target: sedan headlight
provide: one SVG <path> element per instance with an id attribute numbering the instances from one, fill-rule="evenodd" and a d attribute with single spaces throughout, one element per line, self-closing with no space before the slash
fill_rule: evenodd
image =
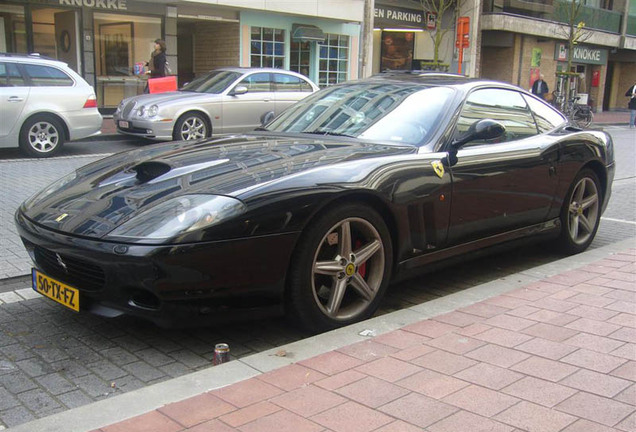
<path id="1" fill-rule="evenodd" d="M 155 207 L 132 218 L 108 234 L 108 237 L 122 237 L 154 240 L 167 239 L 198 230 L 214 225 L 245 212 L 246 207 L 242 202 L 236 199 L 224 196 L 206 195 L 187 195 L 171 199 Z"/>
<path id="2" fill-rule="evenodd" d="M 142 105 L 137 110 L 137 115 L 140 117 L 153 117 L 157 115 L 159 108 L 157 105 L 152 105 L 149 107 Z"/>
<path id="3" fill-rule="evenodd" d="M 118 105 L 115 111 L 116 114 L 122 112 L 125 104 L 123 99 Z"/>
<path id="4" fill-rule="evenodd" d="M 24 210 L 28 210 L 33 207 L 33 205 L 49 196 L 62 188 L 77 178 L 76 172 L 73 172 L 59 179 L 44 189 L 37 193 L 32 196 L 23 203 L 22 206 Z"/>

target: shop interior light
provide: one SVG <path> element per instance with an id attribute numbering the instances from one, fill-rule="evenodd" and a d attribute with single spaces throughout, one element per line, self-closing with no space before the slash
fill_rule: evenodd
<path id="1" fill-rule="evenodd" d="M 422 32 L 426 31 L 424 29 L 414 28 L 374 28 L 374 31 L 381 31 L 402 32 Z"/>

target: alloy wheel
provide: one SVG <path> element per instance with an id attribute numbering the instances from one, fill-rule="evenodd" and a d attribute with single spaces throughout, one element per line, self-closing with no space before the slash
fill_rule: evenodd
<path id="1" fill-rule="evenodd" d="M 353 318 L 365 311 L 377 296 L 383 281 L 385 265 L 385 252 L 381 236 L 372 224 L 362 218 L 347 218 L 332 227 L 323 238 L 315 254 L 312 272 L 312 287 L 314 299 L 321 312 L 329 318 L 338 321 Z"/>
<path id="2" fill-rule="evenodd" d="M 33 124 L 31 128 L 28 131 L 27 137 L 29 145 L 36 151 L 40 153 L 48 153 L 56 148 L 60 140 L 60 133 L 54 124 L 47 121 L 41 121 Z"/>
<path id="3" fill-rule="evenodd" d="M 595 182 L 590 177 L 584 177 L 579 180 L 574 189 L 568 211 L 568 229 L 571 240 L 576 244 L 583 244 L 594 234 L 596 226 L 598 222 L 599 202 L 599 193 Z"/>
<path id="4" fill-rule="evenodd" d="M 181 140 L 193 140 L 207 137 L 207 128 L 205 122 L 201 118 L 197 117 L 189 117 L 182 122 L 180 130 Z"/>

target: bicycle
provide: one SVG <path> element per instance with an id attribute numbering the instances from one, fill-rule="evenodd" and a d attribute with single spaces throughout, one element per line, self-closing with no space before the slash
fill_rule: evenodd
<path id="1" fill-rule="evenodd" d="M 583 129 L 589 127 L 593 120 L 593 113 L 590 106 L 576 103 L 580 99 L 579 95 L 570 99 L 564 107 L 563 112 L 571 121 L 579 127 Z"/>

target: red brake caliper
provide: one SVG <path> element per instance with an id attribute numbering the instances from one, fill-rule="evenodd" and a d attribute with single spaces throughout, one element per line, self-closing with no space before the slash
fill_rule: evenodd
<path id="1" fill-rule="evenodd" d="M 359 266 L 358 267 L 358 273 L 364 278 L 366 275 L 366 262 Z M 354 246 L 356 251 L 362 244 L 362 243 L 360 240 L 356 240 Z"/>

